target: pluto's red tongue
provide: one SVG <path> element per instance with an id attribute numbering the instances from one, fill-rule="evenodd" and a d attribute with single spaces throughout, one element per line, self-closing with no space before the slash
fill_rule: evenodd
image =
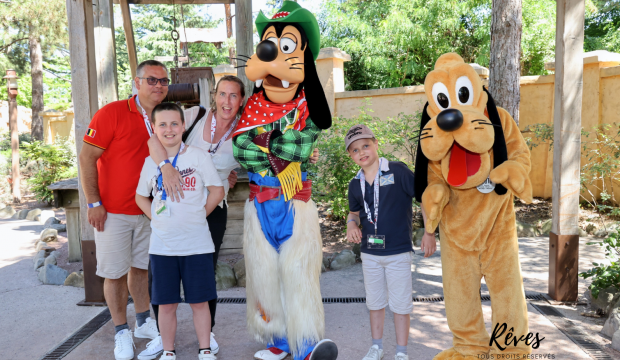
<path id="1" fill-rule="evenodd" d="M 451 152 L 448 176 L 447 180 L 450 185 L 457 187 L 462 185 L 466 182 L 468 177 L 477 173 L 481 165 L 481 159 L 479 154 L 471 152 L 465 149 L 454 141 Z"/>

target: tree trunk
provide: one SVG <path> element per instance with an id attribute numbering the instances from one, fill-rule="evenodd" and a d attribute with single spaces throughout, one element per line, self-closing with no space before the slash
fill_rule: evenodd
<path id="1" fill-rule="evenodd" d="M 229 4 L 225 4 L 226 27 L 227 33 L 227 38 L 231 38 L 232 36 L 232 24 L 231 5 Z M 229 60 L 230 64 L 235 65 L 237 64 L 233 58 L 235 57 L 234 52 L 234 48 L 232 45 L 229 49 Z"/>
<path id="2" fill-rule="evenodd" d="M 31 36 L 29 39 L 29 43 L 31 66 L 32 90 L 32 114 L 31 133 L 33 140 L 43 140 L 43 126 L 42 117 L 38 114 L 44 110 L 43 89 L 43 71 L 41 46 L 39 37 L 35 36 Z"/>
<path id="3" fill-rule="evenodd" d="M 492 7 L 490 58 L 489 90 L 495 101 L 496 105 L 504 107 L 513 117 L 518 125 L 519 122 L 520 82 L 521 67 L 520 62 L 522 27 L 522 0 L 493 0 Z"/>

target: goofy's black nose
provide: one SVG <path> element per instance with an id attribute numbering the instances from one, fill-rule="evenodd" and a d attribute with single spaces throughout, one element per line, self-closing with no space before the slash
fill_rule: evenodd
<path id="1" fill-rule="evenodd" d="M 439 128 L 447 132 L 455 131 L 461 127 L 463 123 L 463 115 L 459 110 L 455 109 L 446 109 L 441 112 L 437 117 L 437 124 Z"/>
<path id="2" fill-rule="evenodd" d="M 278 49 L 275 43 L 269 40 L 264 40 L 257 45 L 256 52 L 258 57 L 261 61 L 266 62 L 270 62 L 276 59 L 278 55 Z"/>

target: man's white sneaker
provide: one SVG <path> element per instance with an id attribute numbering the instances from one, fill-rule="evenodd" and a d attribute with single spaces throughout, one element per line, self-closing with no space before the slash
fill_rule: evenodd
<path id="1" fill-rule="evenodd" d="M 199 352 L 198 359 L 201 360 L 215 360 L 217 359 L 215 355 L 212 351 L 213 350 L 202 350 L 200 351 Z"/>
<path id="2" fill-rule="evenodd" d="M 265 350 L 261 350 L 256 353 L 255 352 L 254 359 L 259 360 L 281 360 L 285 358 L 288 354 L 287 352 L 283 352 L 279 354 L 275 354 L 269 350 L 267 349 Z"/>
<path id="3" fill-rule="evenodd" d="M 368 354 L 362 359 L 365 360 L 380 360 L 382 359 L 384 354 L 382 349 L 379 349 L 378 345 L 373 345 L 369 350 Z"/>
<path id="4" fill-rule="evenodd" d="M 151 360 L 155 359 L 162 354 L 164 350 L 161 336 L 157 336 L 157 337 L 148 343 L 147 344 L 146 349 L 139 354 L 138 357 L 139 360 Z"/>
<path id="5" fill-rule="evenodd" d="M 219 351 L 219 346 L 214 337 L 214 335 L 211 331 L 210 336 L 210 347 L 214 355 L 217 355 Z"/>
<path id="6" fill-rule="evenodd" d="M 133 341 L 132 333 L 129 329 L 125 329 L 118 332 L 115 336 L 115 343 L 114 354 L 116 360 L 129 360 L 133 359 L 134 355 L 134 351 L 135 345 Z"/>
<path id="7" fill-rule="evenodd" d="M 408 355 L 400 352 L 395 355 L 395 360 L 409 360 Z"/>
<path id="8" fill-rule="evenodd" d="M 176 354 L 173 352 L 168 351 L 164 351 L 162 355 L 159 360 L 176 360 Z"/>
<path id="9" fill-rule="evenodd" d="M 157 329 L 157 325 L 155 320 L 149 317 L 144 324 L 140 327 L 136 326 L 134 333 L 134 336 L 137 338 L 154 339 L 159 336 L 159 332 Z"/>

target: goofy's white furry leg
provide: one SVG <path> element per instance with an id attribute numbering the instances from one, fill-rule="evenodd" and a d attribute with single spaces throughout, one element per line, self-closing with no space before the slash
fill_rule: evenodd
<path id="1" fill-rule="evenodd" d="M 286 319 L 287 337 L 292 354 L 296 357 L 305 356 L 302 352 L 310 345 L 314 346 L 323 338 L 325 325 L 324 320 L 324 311 L 320 289 L 320 281 L 322 258 L 322 242 L 317 208 L 313 201 L 305 202 L 298 200 L 291 200 L 295 214 L 293 234 L 281 247 L 279 262 L 279 272 L 283 294 L 284 311 Z"/>

